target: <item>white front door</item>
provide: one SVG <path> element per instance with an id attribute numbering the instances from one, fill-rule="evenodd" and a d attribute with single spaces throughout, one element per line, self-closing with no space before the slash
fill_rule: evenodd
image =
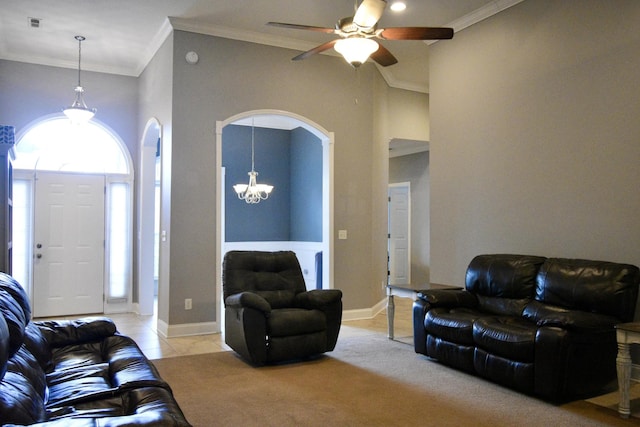
<path id="1" fill-rule="evenodd" d="M 389 264 L 389 284 L 393 284 L 398 285 L 411 283 L 410 257 L 410 188 L 409 183 L 398 185 L 390 185 L 388 190 L 389 202 L 388 248 Z"/>
<path id="2" fill-rule="evenodd" d="M 38 172 L 35 185 L 33 291 L 33 317 L 43 317 L 97 313 L 103 313 L 105 223 L 104 218 L 105 181 L 104 175 L 72 174 L 46 172 Z"/>

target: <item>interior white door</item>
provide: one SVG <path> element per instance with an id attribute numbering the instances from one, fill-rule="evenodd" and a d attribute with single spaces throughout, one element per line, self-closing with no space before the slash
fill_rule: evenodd
<path id="1" fill-rule="evenodd" d="M 409 183 L 397 185 L 390 185 L 388 190 L 389 202 L 388 208 L 389 212 L 388 238 L 389 274 L 389 284 L 393 284 L 398 285 L 411 283 L 410 254 L 410 187 Z"/>
<path id="2" fill-rule="evenodd" d="M 103 313 L 105 223 L 104 216 L 105 180 L 103 175 L 70 174 L 47 172 L 39 172 L 36 178 L 34 212 L 34 226 L 33 309 L 34 317 L 43 317 L 97 313 Z"/>

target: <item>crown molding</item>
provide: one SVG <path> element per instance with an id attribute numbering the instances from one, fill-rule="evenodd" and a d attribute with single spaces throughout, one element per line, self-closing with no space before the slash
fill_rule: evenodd
<path id="1" fill-rule="evenodd" d="M 495 15 L 525 0 L 495 0 L 474 11 L 455 20 L 444 26 L 453 28 L 455 33 L 465 29 L 494 15 Z M 430 45 L 439 41 L 440 40 L 430 40 L 425 42 Z"/>
<path id="2" fill-rule="evenodd" d="M 384 67 L 376 63 L 375 65 L 381 75 L 389 87 L 423 93 L 429 93 L 429 89 L 428 85 L 424 85 L 419 83 L 398 79 L 394 75 L 392 71 L 388 67 Z"/>
<path id="3" fill-rule="evenodd" d="M 141 56 L 141 58 L 134 71 L 136 76 L 140 76 L 146 67 L 151 61 L 162 45 L 173 32 L 173 28 L 169 18 L 166 18 L 157 32 Z"/>
<path id="4" fill-rule="evenodd" d="M 234 28 L 208 24 L 189 19 L 173 17 L 169 17 L 170 25 L 176 30 L 184 31 L 202 34 L 224 38 L 249 42 L 278 47 L 301 51 L 309 50 L 315 47 L 316 43 L 307 42 L 285 37 Z"/>

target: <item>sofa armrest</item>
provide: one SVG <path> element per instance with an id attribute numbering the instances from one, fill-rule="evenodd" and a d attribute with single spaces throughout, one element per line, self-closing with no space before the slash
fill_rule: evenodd
<path id="1" fill-rule="evenodd" d="M 418 293 L 417 297 L 428 304 L 430 308 L 437 307 L 460 307 L 473 308 L 477 306 L 478 300 L 474 294 L 465 290 L 451 290 L 440 289 L 436 290 L 423 290 Z"/>
<path id="2" fill-rule="evenodd" d="M 613 329 L 616 324 L 620 323 L 620 320 L 614 317 L 600 314 L 576 310 L 567 309 L 560 307 L 544 304 L 537 301 L 532 301 L 524 308 L 523 315 L 526 319 L 536 323 L 538 327 L 557 327 L 568 330 L 575 331 L 591 331 L 601 329 Z"/>
<path id="3" fill-rule="evenodd" d="M 320 289 L 298 293 L 295 297 L 294 304 L 297 307 L 308 309 L 322 309 L 325 307 L 335 303 L 341 301 L 342 297 L 342 291 L 335 289 L 318 290 Z"/>
<path id="4" fill-rule="evenodd" d="M 265 314 L 269 314 L 271 311 L 271 306 L 267 300 L 258 294 L 251 292 L 242 292 L 228 296 L 225 300 L 225 306 L 236 308 L 253 308 Z"/>
<path id="5" fill-rule="evenodd" d="M 43 336 L 52 347 L 58 347 L 72 344 L 99 340 L 116 334 L 116 326 L 111 319 L 104 317 L 88 317 L 72 320 L 48 321 L 37 321 L 33 323 L 41 330 Z"/>

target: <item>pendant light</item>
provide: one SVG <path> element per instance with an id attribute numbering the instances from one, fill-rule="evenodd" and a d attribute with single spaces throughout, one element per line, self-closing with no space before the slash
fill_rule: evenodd
<path id="1" fill-rule="evenodd" d="M 271 185 L 261 184 L 257 184 L 257 179 L 258 172 L 255 171 L 254 166 L 254 142 L 255 136 L 254 119 L 252 118 L 251 149 L 251 171 L 248 172 L 249 178 L 249 184 L 237 184 L 233 186 L 234 190 L 237 194 L 239 199 L 243 200 L 249 204 L 258 204 L 261 200 L 265 200 L 268 198 L 274 187 Z"/>
<path id="2" fill-rule="evenodd" d="M 74 37 L 78 42 L 78 83 L 74 90 L 76 95 L 75 99 L 71 106 L 68 107 L 63 110 L 64 114 L 74 123 L 81 123 L 86 122 L 94 116 L 97 110 L 94 108 L 90 109 L 86 105 L 83 98 L 84 89 L 81 84 L 81 43 L 85 40 L 84 36 L 78 35 Z"/>

